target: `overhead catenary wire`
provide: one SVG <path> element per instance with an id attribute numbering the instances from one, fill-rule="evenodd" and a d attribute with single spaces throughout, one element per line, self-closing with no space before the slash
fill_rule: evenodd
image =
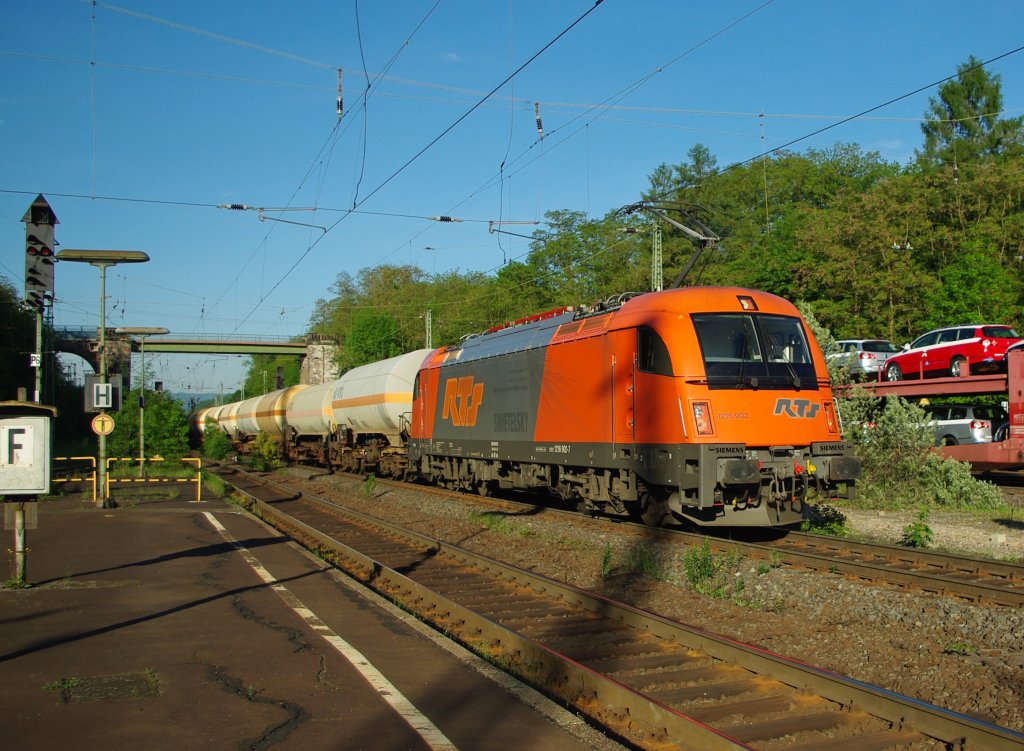
<path id="1" fill-rule="evenodd" d="M 964 69 L 960 70 L 953 74 L 895 97 L 850 116 L 806 134 L 788 141 L 779 146 L 741 161 L 733 163 L 722 170 L 717 171 L 703 179 L 708 179 L 729 170 L 737 168 L 751 163 L 766 156 L 771 155 L 852 121 L 915 95 L 936 87 L 953 80 L 969 72 L 983 67 L 999 60 L 1024 51 L 1024 45 L 1016 48 Z M 667 198 L 665 194 L 658 198 Z"/>
<path id="2" fill-rule="evenodd" d="M 763 149 L 759 150 L 763 153 L 766 153 L 765 149 Z M 772 143 L 776 142 L 777 141 L 773 140 L 769 142 Z M 628 108 L 623 108 L 626 109 Z M 555 123 L 550 123 L 553 124 Z M 557 122 L 556 120 L 555 122 Z"/>
<path id="3" fill-rule="evenodd" d="M 357 208 L 375 195 L 455 128 L 477 109 L 495 92 L 499 90 L 541 55 L 590 15 L 605 0 L 595 0 L 594 4 L 534 54 L 480 100 L 465 112 L 443 131 L 411 157 L 352 208 Z M 323 239 L 327 232 L 308 247 L 279 279 L 261 300 L 261 302 L 279 286 Z M 346 213 L 328 228 L 328 233 L 340 224 L 350 214 Z M 238 326 L 242 325 L 247 319 L 243 319 Z"/>
<path id="4" fill-rule="evenodd" d="M 378 74 L 371 83 L 367 75 L 367 87 L 361 96 L 365 112 L 366 102 L 374 90 L 374 86 L 378 84 L 385 72 L 393 66 L 403 51 L 409 44 L 411 40 L 431 16 L 442 0 L 437 0 L 420 20 L 400 47 L 395 51 L 382 72 Z M 321 150 L 298 187 L 294 191 L 289 202 L 294 199 L 300 189 L 315 168 L 317 164 L 323 164 L 320 158 L 326 152 L 328 160 L 338 139 L 344 130 L 338 130 L 343 121 L 339 119 Z M 284 277 L 278 280 L 273 286 L 261 299 L 260 304 L 276 289 L 298 264 L 297 261 L 286 273 Z M 300 256 L 300 260 L 306 256 L 319 242 L 329 230 L 323 228 L 323 234 L 310 242 L 305 252 Z M 248 320 L 248 315 L 236 324 L 236 330 Z M 316 188 L 318 197 L 323 185 L 322 179 Z M 258 251 L 258 247 L 250 257 L 250 261 Z M 322 177 L 326 175 L 326 166 L 321 173 Z M 240 276 L 241 271 L 235 278 L 235 283 Z M 353 206 L 345 216 L 352 212 Z M 218 301 L 223 298 L 223 293 Z"/>
<path id="5" fill-rule="evenodd" d="M 590 116 L 585 125 L 557 142 L 554 149 L 564 143 L 575 134 L 580 132 L 596 118 L 595 112 L 604 111 L 614 103 L 621 102 L 624 98 L 670 66 L 678 62 L 723 34 L 745 21 L 771 4 L 775 0 L 767 0 L 762 4 L 742 15 L 688 48 L 667 62 L 605 99 L 602 103 L 589 107 L 586 112 L 576 115 L 564 126 L 548 132 L 548 136 L 582 118 Z M 449 211 L 454 211 L 460 206 L 494 185 L 496 180 L 501 184 L 504 179 L 504 163 L 498 175 L 491 177 L 456 204 Z M 512 164 L 526 158 L 537 144 L 543 145 L 542 139 L 538 139 L 512 160 Z M 542 157 L 538 154 L 517 169 L 513 174 L 517 173 Z M 401 246 L 395 248 L 379 260 L 384 260 L 405 246 L 404 241 Z M 419 238 L 426 230 L 422 230 L 415 237 Z"/>

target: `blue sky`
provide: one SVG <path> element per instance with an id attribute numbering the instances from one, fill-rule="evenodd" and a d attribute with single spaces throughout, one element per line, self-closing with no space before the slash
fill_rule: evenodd
<path id="1" fill-rule="evenodd" d="M 658 164 L 683 162 L 694 143 L 706 144 L 721 166 L 743 161 L 953 74 L 970 54 L 987 61 L 1024 45 L 1024 5 L 1016 1 L 870 0 L 854 3 L 787 0 L 712 3 L 623 0 L 467 0 L 175 2 L 51 0 L 7 3 L 0 5 L 0 274 L 23 287 L 24 212 L 38 193 L 46 196 L 60 220 L 55 236 L 63 248 L 145 249 L 152 261 L 108 271 L 108 325 L 169 327 L 177 335 L 292 335 L 304 332 L 317 298 L 327 298 L 338 275 L 383 263 L 415 263 L 426 271 L 491 271 L 527 251 L 527 240 L 488 233 L 488 221 L 537 221 L 549 210 L 572 209 L 598 216 L 638 199 Z M 793 145 L 795 151 L 852 142 L 903 164 L 921 143 L 920 124 L 934 87 Z M 240 358 L 173 355 L 148 358 L 173 391 L 235 388 L 244 368 Z M 56 326 L 97 326 L 99 273 L 87 265 L 63 263 L 56 268 Z M 1001 77 L 1007 117 L 1024 114 L 1024 53 L 1015 53 L 988 66 Z M 582 20 L 470 114 L 471 107 L 586 13 Z M 344 117 L 339 125 L 336 111 L 337 67 L 343 68 Z M 217 209 L 232 202 L 266 209 L 264 213 Z M 533 102 L 539 102 L 545 138 L 538 140 Z M 441 224 L 423 218 L 442 214 L 464 220 Z M 464 115 L 464 119 L 418 157 L 420 152 Z M 531 225 L 508 227 L 529 235 Z"/>

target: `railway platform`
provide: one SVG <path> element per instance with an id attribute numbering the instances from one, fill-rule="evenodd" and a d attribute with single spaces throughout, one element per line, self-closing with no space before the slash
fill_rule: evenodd
<path id="1" fill-rule="evenodd" d="M 222 502 L 148 501 L 105 511 L 78 501 L 58 500 L 39 504 L 38 528 L 28 532 L 28 588 L 0 590 L 0 696 L 3 748 L 20 749 L 294 749 L 383 750 L 616 749 L 620 746 L 529 689 L 501 674 L 357 585 L 251 517 Z"/>

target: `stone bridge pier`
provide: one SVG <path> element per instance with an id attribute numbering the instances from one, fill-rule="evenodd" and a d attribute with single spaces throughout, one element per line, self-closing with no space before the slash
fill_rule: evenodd
<path id="1" fill-rule="evenodd" d="M 107 368 L 108 374 L 122 374 L 124 378 L 124 386 L 126 390 L 130 388 L 131 378 L 131 362 L 132 342 L 128 337 L 121 338 L 111 329 L 107 329 L 105 336 L 105 341 L 107 352 Z M 100 356 L 97 330 L 91 330 L 91 337 L 63 337 L 55 341 L 56 350 L 78 355 L 88 362 L 96 374 L 100 373 Z"/>
<path id="2" fill-rule="evenodd" d="M 300 384 L 316 385 L 340 379 L 340 372 L 336 360 L 338 349 L 337 345 L 329 343 L 308 343 L 306 354 L 300 366 Z"/>

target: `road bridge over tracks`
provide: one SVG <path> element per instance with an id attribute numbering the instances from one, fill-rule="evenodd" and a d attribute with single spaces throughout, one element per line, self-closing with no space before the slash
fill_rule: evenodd
<path id="1" fill-rule="evenodd" d="M 334 363 L 337 344 L 316 336 L 294 338 L 265 336 L 229 336 L 216 334 L 183 336 L 171 334 L 166 336 L 146 336 L 145 348 L 148 353 L 267 355 L 295 356 L 302 359 L 302 383 L 321 383 L 341 377 Z M 95 371 L 99 372 L 99 353 L 98 328 L 56 327 L 54 331 L 54 351 L 76 354 L 86 360 Z M 107 328 L 105 334 L 107 350 L 108 372 L 124 374 L 129 382 L 131 373 L 131 353 L 140 351 L 141 340 L 126 334 L 117 334 L 114 328 Z"/>

